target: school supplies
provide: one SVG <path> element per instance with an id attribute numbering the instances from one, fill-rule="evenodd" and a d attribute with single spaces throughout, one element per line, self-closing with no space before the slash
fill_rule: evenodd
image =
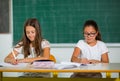
<path id="1" fill-rule="evenodd" d="M 32 65 L 34 68 L 43 69 L 50 69 L 54 68 L 54 62 L 50 60 L 37 60 L 35 61 L 34 61 Z"/>

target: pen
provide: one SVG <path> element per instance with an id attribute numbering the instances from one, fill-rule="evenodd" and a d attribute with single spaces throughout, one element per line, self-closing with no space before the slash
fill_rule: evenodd
<path id="1" fill-rule="evenodd" d="M 13 50 L 12 49 L 12 54 L 15 60 L 17 60 L 16 56 L 15 55 Z"/>

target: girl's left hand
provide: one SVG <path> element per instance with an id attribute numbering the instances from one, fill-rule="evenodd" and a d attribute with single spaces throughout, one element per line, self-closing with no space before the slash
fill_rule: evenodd
<path id="1" fill-rule="evenodd" d="M 25 61 L 25 59 L 18 59 L 18 61 L 17 59 L 18 63 L 24 63 Z"/>
<path id="2" fill-rule="evenodd" d="M 89 63 L 91 64 L 102 63 L 98 60 L 96 60 L 92 59 L 88 61 L 90 62 Z"/>

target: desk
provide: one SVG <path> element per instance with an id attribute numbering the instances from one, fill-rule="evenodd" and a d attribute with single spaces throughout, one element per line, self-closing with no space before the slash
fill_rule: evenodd
<path id="1" fill-rule="evenodd" d="M 107 76 L 106 74 L 107 78 L 110 78 L 110 73 L 113 72 L 118 72 L 119 74 L 119 78 L 120 76 L 120 63 L 108 63 L 110 64 L 106 63 L 101 63 L 99 64 L 90 64 L 86 66 L 81 66 L 76 68 L 68 69 L 36 69 L 32 67 L 29 65 L 25 67 L 16 67 L 18 68 L 14 67 L 0 67 L 0 79 L 2 79 L 3 78 L 2 73 L 3 72 L 52 72 L 53 74 L 61 72 L 106 72 Z"/>

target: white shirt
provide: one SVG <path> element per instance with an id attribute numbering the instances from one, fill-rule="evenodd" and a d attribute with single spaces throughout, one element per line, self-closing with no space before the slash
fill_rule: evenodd
<path id="1" fill-rule="evenodd" d="M 80 53 L 79 58 L 87 58 L 88 60 L 93 59 L 101 61 L 101 55 L 108 52 L 108 48 L 106 47 L 105 43 L 101 41 L 97 41 L 96 45 L 92 46 L 88 45 L 84 40 L 79 40 L 76 46 L 76 47 L 80 48 L 81 52 L 81 55 Z"/>
<path id="2" fill-rule="evenodd" d="M 47 40 L 43 39 L 41 43 L 42 50 L 43 49 L 47 47 L 50 47 L 50 44 Z M 37 54 L 33 54 L 36 52 L 34 52 L 34 48 L 32 48 L 34 47 L 30 48 L 30 55 L 27 57 L 30 58 L 37 57 L 35 55 Z M 18 52 L 19 54 L 23 54 L 23 50 L 22 52 L 23 48 L 23 46 L 22 46 L 18 48 L 14 48 L 14 50 Z M 19 44 L 15 45 L 18 46 L 18 45 Z M 21 41 L 20 43 L 22 43 Z"/>

